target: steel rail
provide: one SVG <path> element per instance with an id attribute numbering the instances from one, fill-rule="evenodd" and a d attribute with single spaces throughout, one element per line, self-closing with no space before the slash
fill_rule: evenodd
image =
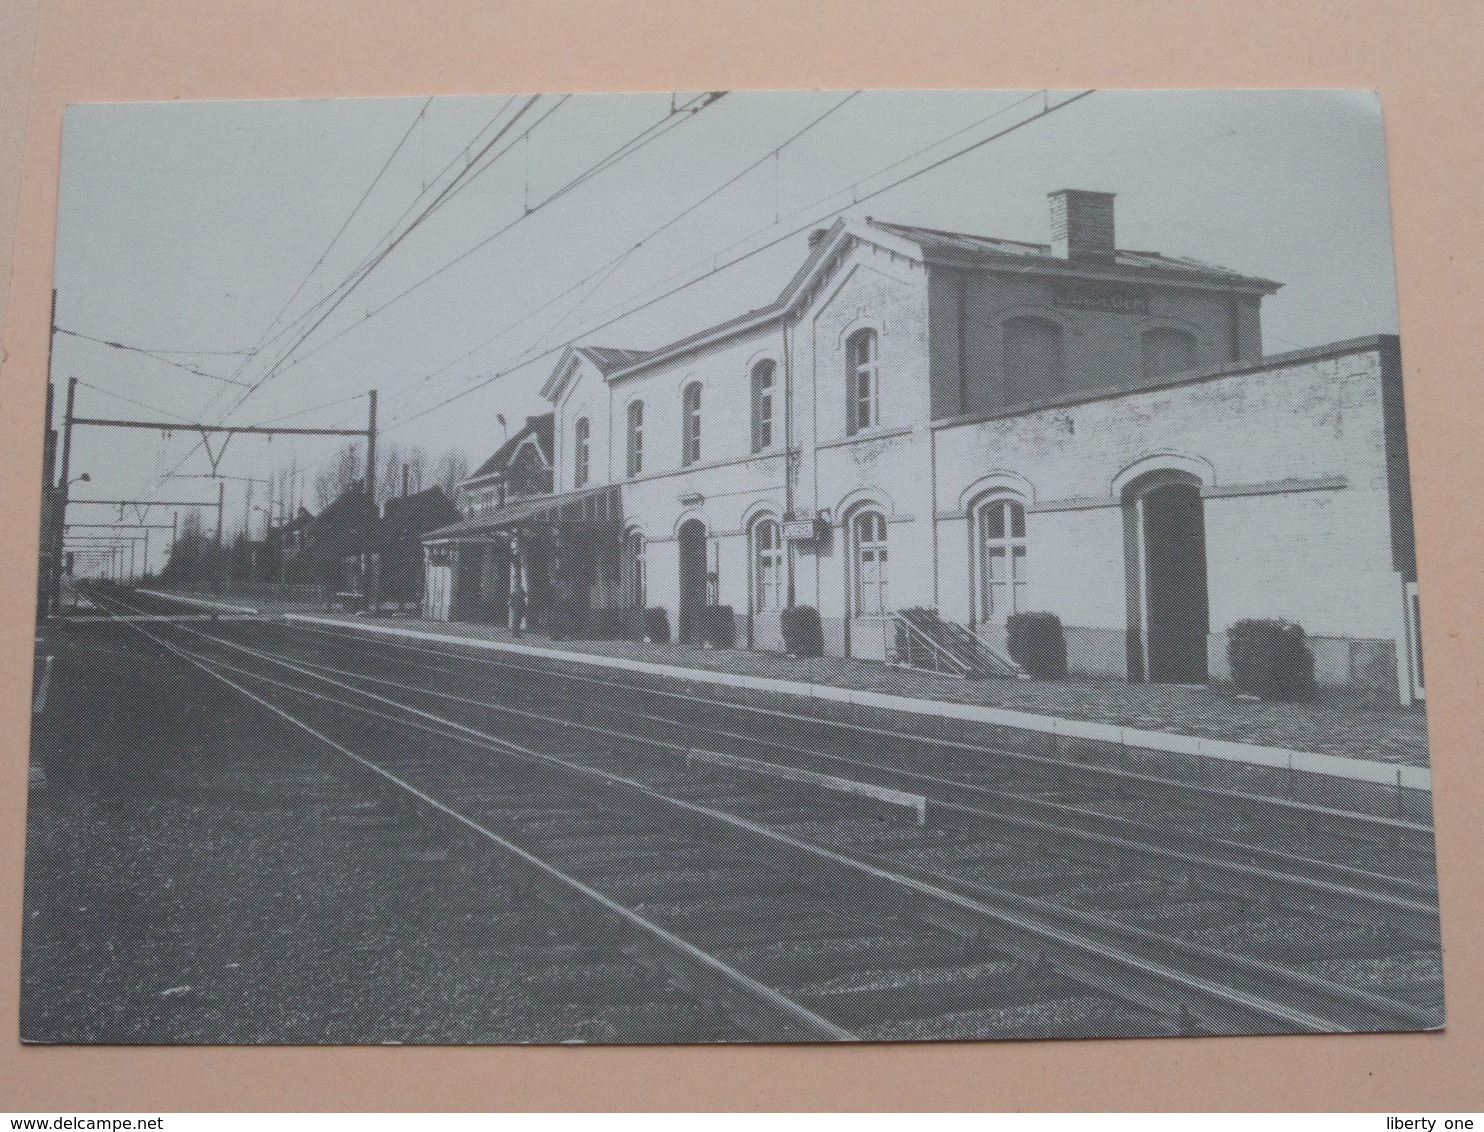
<path id="1" fill-rule="evenodd" d="M 1100 824 L 1104 831 L 999 811 L 991 811 L 931 795 L 927 798 L 932 808 L 982 820 L 1014 823 L 1028 829 L 1163 858 L 1171 861 L 1310 890 L 1387 909 L 1437 917 L 1437 901 L 1414 898 L 1436 894 L 1436 887 L 1414 879 L 1373 872 L 1249 843 L 1192 832 L 1175 831 L 1121 815 L 1111 815 L 1080 807 L 827 751 L 815 751 L 707 724 L 683 722 L 620 706 L 623 716 L 679 729 L 693 729 L 736 742 L 891 775 L 900 780 L 964 792 L 998 802 L 1009 802 L 1047 814 Z M 324 671 L 563 727 L 578 728 L 681 753 L 694 746 L 486 700 L 482 700 L 310 661 L 301 662 Z M 1275 867 L 1249 865 L 1179 847 L 1176 842 L 1256 855 Z M 1117 831 L 1144 831 L 1167 843 L 1139 842 Z M 215 637 L 230 648 L 247 650 L 249 646 Z M 1431 930 L 1417 929 L 1418 938 L 1433 938 Z M 1284 867 L 1310 870 L 1310 874 L 1280 871 Z M 1374 888 L 1355 887 L 1370 881 Z"/>
<path id="2" fill-rule="evenodd" d="M 340 706 L 380 714 L 344 698 L 347 691 L 426 722 L 446 735 L 464 736 L 497 751 L 626 788 L 689 813 L 756 834 L 809 857 L 871 876 L 913 895 L 983 921 L 1054 944 L 1074 954 L 1073 969 L 1077 978 L 1128 1001 L 1130 974 L 1155 984 L 1137 993 L 1137 1001 L 1190 1008 L 1189 994 L 1196 993 L 1206 999 L 1196 1013 L 1215 1021 L 1215 1033 L 1271 1033 L 1277 1021 L 1285 1031 L 1333 1032 L 1374 1026 L 1415 1025 L 1429 1028 L 1438 1024 L 1437 1012 L 1293 970 L 1267 961 L 1238 956 L 1180 938 L 1133 927 L 1096 912 L 1060 907 L 1011 891 L 954 880 L 956 888 L 973 889 L 973 896 L 944 886 L 940 875 L 930 881 L 793 837 L 749 819 L 672 796 L 626 775 L 562 759 L 378 694 L 342 684 L 336 678 L 257 650 L 259 659 L 333 686 L 339 695 L 327 695 L 214 660 L 208 662 L 300 695 L 328 701 Z M 1220 982 L 1107 943 L 1107 936 L 1165 954 L 1173 952 L 1198 960 L 1206 970 L 1225 970 L 1238 978 Z M 1330 1015 L 1311 1012 L 1239 984 L 1274 980 L 1285 989 L 1299 989 Z M 1080 933 L 1094 929 L 1100 939 Z"/>
<path id="3" fill-rule="evenodd" d="M 586 899 L 608 915 L 648 936 L 697 973 L 717 982 L 721 1000 L 737 999 L 732 1013 L 743 1027 L 772 1040 L 808 1041 L 813 1040 L 853 1041 L 855 1036 L 765 984 L 677 936 L 628 907 L 543 860 L 376 763 L 354 751 L 289 712 L 254 693 L 215 669 L 221 668 L 264 681 L 262 675 L 212 662 L 140 628 L 137 622 L 122 622 L 181 660 L 188 663 L 410 795 L 422 803 L 488 841 L 530 869 Z M 755 1015 L 769 1011 L 784 1024 L 774 1027 Z M 269 680 L 273 684 L 294 690 L 292 686 Z"/>
<path id="4" fill-rule="evenodd" d="M 278 620 L 263 623 L 297 631 L 318 633 L 349 642 L 373 642 L 386 648 L 410 650 L 450 659 L 466 660 L 512 672 L 543 675 L 571 682 L 596 683 L 618 692 L 631 691 L 675 701 L 728 707 L 747 714 L 883 738 L 998 757 L 1061 770 L 1072 769 L 1091 776 L 1153 785 L 1228 801 L 1260 803 L 1282 809 L 1328 817 L 1431 837 L 1434 831 L 1430 825 L 1358 811 L 1337 809 L 1270 795 L 1224 789 L 1165 776 L 1012 750 L 1000 747 L 990 748 L 957 740 L 853 723 L 847 720 L 820 717 L 728 699 L 669 690 L 623 680 L 494 658 L 457 650 L 459 642 L 451 641 L 447 650 L 356 632 Z"/>

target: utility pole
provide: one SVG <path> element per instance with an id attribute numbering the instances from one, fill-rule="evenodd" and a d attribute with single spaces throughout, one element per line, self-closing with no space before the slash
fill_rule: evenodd
<path id="1" fill-rule="evenodd" d="M 367 460 L 365 480 L 365 520 L 362 526 L 362 550 L 361 554 L 363 599 L 366 609 L 374 614 L 378 605 L 378 581 L 373 554 L 373 529 L 377 524 L 379 514 L 375 497 L 376 442 L 377 420 L 377 391 L 372 389 L 369 393 L 369 419 L 367 433 Z"/>
<path id="2" fill-rule="evenodd" d="M 74 425 L 154 431 L 199 433 L 204 441 L 208 434 L 233 435 L 365 436 L 368 449 L 365 508 L 367 521 L 363 523 L 361 555 L 363 571 L 370 573 L 372 521 L 375 517 L 375 458 L 377 391 L 369 391 L 370 409 L 367 429 L 298 428 L 261 425 L 239 426 L 156 420 L 79 417 L 74 413 L 77 378 L 71 378 L 69 383 L 58 519 L 62 523 L 67 503 L 66 486 L 70 455 L 71 432 Z M 197 506 L 217 509 L 215 541 L 218 563 L 214 578 L 219 588 L 221 580 L 221 557 L 225 512 L 225 485 L 223 477 L 212 476 L 218 479 L 218 500 L 214 503 L 171 500 L 80 500 L 79 503 L 140 504 L 146 506 Z M 54 595 L 60 592 L 59 563 L 53 563 L 52 591 Z M 294 477 L 290 474 L 287 499 L 283 500 L 286 510 L 293 505 Z M 294 512 L 288 512 L 284 521 L 291 521 Z M 303 491 L 303 480 L 299 479 L 299 490 Z M 176 531 L 178 537 L 178 513 Z"/>
<path id="3" fill-rule="evenodd" d="M 60 519 L 54 512 L 57 501 L 53 479 L 55 471 L 55 433 L 53 429 L 54 389 L 52 366 L 56 328 L 56 313 L 57 291 L 54 286 L 51 296 L 47 366 L 47 390 L 43 464 L 44 468 L 43 494 L 47 504 L 42 512 L 46 515 L 48 529 L 42 533 L 42 540 L 48 551 L 46 591 L 41 600 L 46 612 L 51 613 L 59 612 L 60 579 L 62 566 L 59 560 L 62 552 Z"/>
<path id="4" fill-rule="evenodd" d="M 52 534 L 55 548 L 51 565 L 50 605 L 53 610 L 60 610 L 61 565 L 60 554 L 64 531 L 69 489 L 70 467 L 70 458 L 77 378 L 70 377 L 68 384 L 60 473 L 57 488 L 55 524 Z"/>
<path id="5" fill-rule="evenodd" d="M 224 481 L 218 481 L 217 521 L 214 539 L 215 555 L 213 574 L 213 592 L 220 593 L 223 587 L 225 568 L 222 552 L 223 542 L 224 501 L 225 485 Z"/>

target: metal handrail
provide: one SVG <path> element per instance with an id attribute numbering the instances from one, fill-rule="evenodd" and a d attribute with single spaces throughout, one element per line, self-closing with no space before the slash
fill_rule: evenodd
<path id="1" fill-rule="evenodd" d="M 986 639 L 983 629 L 983 625 L 977 623 L 970 626 L 969 630 L 992 660 L 996 663 L 1003 666 L 1010 674 L 1018 676 L 1026 675 L 1025 669 L 1008 656 L 1002 655 L 998 648 Z"/>
<path id="2" fill-rule="evenodd" d="M 966 675 L 971 671 L 971 667 L 955 657 L 898 611 L 890 611 L 889 618 L 894 624 L 905 627 L 910 634 L 926 643 L 935 657 L 945 659 L 950 667 L 962 674 Z"/>

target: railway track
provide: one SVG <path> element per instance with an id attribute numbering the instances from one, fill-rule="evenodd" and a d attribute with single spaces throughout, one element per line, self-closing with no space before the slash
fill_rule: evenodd
<path id="1" fill-rule="evenodd" d="M 937 778 L 925 825 L 799 781 L 692 757 L 694 749 L 651 735 L 603 723 L 542 713 L 296 656 L 281 639 L 275 652 L 178 623 L 164 629 L 171 642 L 133 622 L 132 628 L 322 739 L 450 823 L 488 839 L 567 899 L 624 924 L 650 958 L 710 1004 L 723 1003 L 754 1037 L 1018 1036 L 1419 1028 L 1441 1024 L 1441 1000 L 1425 973 L 1398 998 L 1386 976 L 1436 949 L 1436 906 L 1401 876 L 1391 888 L 1351 867 L 1316 860 L 1283 872 L 1273 854 L 1245 862 L 1230 844 L 1136 840 L 1132 826 L 1054 800 L 995 797 L 994 806 L 953 803 L 944 794 L 966 784 Z M 900 782 L 923 789 L 934 776 L 897 769 Z M 361 753 L 375 730 L 375 760 Z M 253 634 L 272 637 L 287 630 L 254 627 Z"/>
<path id="2" fill-rule="evenodd" d="M 991 778 L 999 792 L 1096 805 L 1103 812 L 1146 817 L 1153 807 L 1169 823 L 1191 829 L 1243 831 L 1260 814 L 1259 837 L 1297 852 L 1327 839 L 1341 852 L 1361 861 L 1410 853 L 1419 879 L 1434 876 L 1429 800 L 1413 798 L 1419 819 L 1247 791 L 1233 785 L 1214 785 L 1121 765 L 1104 765 L 1064 755 L 1049 756 L 1016 744 L 1003 728 L 981 728 L 965 737 L 934 735 L 923 729 L 905 733 L 888 723 L 873 726 L 684 689 L 677 690 L 605 673 L 524 662 L 483 651 L 419 644 L 372 633 L 294 622 L 287 642 L 316 640 L 316 651 L 338 646 L 363 659 L 368 653 L 422 657 L 417 667 L 477 687 L 480 692 L 526 702 L 558 703 L 563 711 L 588 709 L 596 702 L 644 725 L 703 730 L 724 736 L 740 715 L 750 722 L 744 736 L 751 742 L 783 752 L 801 753 L 899 771 L 923 769 L 919 764 L 948 766 L 958 772 L 955 784 L 982 785 Z M 1405 798 L 1398 791 L 1368 787 L 1368 802 L 1395 809 Z M 860 740 L 876 753 L 871 761 L 860 757 Z"/>
<path id="3" fill-rule="evenodd" d="M 713 709 L 719 705 L 698 696 L 602 681 L 376 638 L 296 625 L 269 643 L 274 650 L 323 667 L 326 652 L 362 667 L 341 673 L 369 680 L 368 654 L 382 658 L 376 664 L 406 674 L 391 685 L 417 691 L 410 679 L 440 678 L 442 688 L 464 686 L 463 697 L 434 692 L 448 702 L 467 701 L 540 723 L 605 727 L 618 738 L 638 738 L 675 749 L 705 746 L 765 757 L 776 764 L 867 777 L 878 785 L 916 791 L 933 800 L 939 813 L 1041 824 L 1050 832 L 1113 847 L 1130 838 L 1186 860 L 1191 852 L 1212 852 L 1234 867 L 1241 858 L 1256 875 L 1277 868 L 1290 878 L 1307 877 L 1318 896 L 1369 896 L 1375 908 L 1391 903 L 1435 919 L 1437 898 L 1429 824 L 1221 792 L 1136 772 L 1054 763 L 1042 757 L 932 737 L 893 735 L 868 757 L 847 743 L 866 729 L 812 720 L 808 743 L 769 727 L 771 710 L 736 706 L 727 722 L 707 722 L 704 709 L 686 719 L 652 710 L 655 700 L 681 709 L 699 701 Z M 470 667 L 499 676 L 498 681 L 471 679 Z M 760 726 L 739 728 L 738 715 Z M 1049 771 L 1064 781 L 1046 782 Z M 1423 934 L 1436 937 L 1435 923 Z"/>

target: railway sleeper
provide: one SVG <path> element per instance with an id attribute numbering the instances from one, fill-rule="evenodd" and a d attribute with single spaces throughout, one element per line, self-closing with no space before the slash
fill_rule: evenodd
<path id="1" fill-rule="evenodd" d="M 918 935 L 885 932 L 828 937 L 808 936 L 788 940 L 766 941 L 760 946 L 733 949 L 726 952 L 730 961 L 768 981 L 797 984 L 837 976 L 844 962 L 869 963 L 879 967 L 891 964 L 917 963 L 931 965 L 947 965 L 968 961 L 980 963 L 996 958 L 989 949 L 969 955 L 962 939 L 945 933 L 929 932 Z"/>
<path id="2" fill-rule="evenodd" d="M 1083 989 L 1055 972 L 1034 964 L 1005 961 L 999 963 L 865 971 L 822 983 L 791 986 L 787 992 L 794 1000 L 850 1028 L 906 1018 L 935 1017 L 950 1013 L 990 1007 L 1006 1008 L 1035 1003 L 1051 998 L 1077 997 Z"/>

